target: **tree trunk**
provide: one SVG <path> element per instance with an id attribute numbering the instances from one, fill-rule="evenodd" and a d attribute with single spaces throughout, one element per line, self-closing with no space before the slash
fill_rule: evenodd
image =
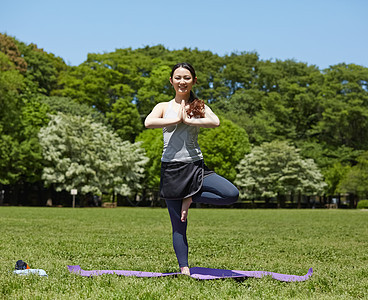
<path id="1" fill-rule="evenodd" d="M 307 207 L 310 208 L 311 208 L 310 197 L 311 196 L 307 196 Z"/>
<path id="2" fill-rule="evenodd" d="M 283 195 L 280 195 L 278 192 L 277 197 L 277 208 L 281 208 L 282 206 Z"/>
<path id="3" fill-rule="evenodd" d="M 4 185 L 0 184 L 0 206 L 3 206 L 3 203 L 5 195 L 5 189 L 4 191 L 3 186 Z"/>
<path id="4" fill-rule="evenodd" d="M 301 200 L 302 194 L 301 196 L 301 191 L 299 191 L 298 194 L 297 204 L 297 208 L 300 209 L 301 207 Z"/>
<path id="5" fill-rule="evenodd" d="M 269 197 L 265 197 L 265 206 L 266 208 L 270 207 L 270 198 Z M 252 204 L 254 201 L 254 199 L 252 199 Z"/>
<path id="6" fill-rule="evenodd" d="M 353 194 L 349 194 L 349 208 L 354 208 L 355 200 L 355 195 Z"/>

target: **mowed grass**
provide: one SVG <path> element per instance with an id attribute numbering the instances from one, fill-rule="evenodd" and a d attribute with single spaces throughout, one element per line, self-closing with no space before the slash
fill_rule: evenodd
<path id="1" fill-rule="evenodd" d="M 113 209 L 91 208 L 64 208 L 0 207 L 0 298 L 11 299 L 224 299 L 351 299 L 368 298 L 368 211 L 352 210 L 254 210 L 232 209 L 191 209 L 189 215 L 188 240 L 190 248 L 190 266 L 244 270 L 262 270 L 288 274 L 305 275 L 311 266 L 314 270 L 313 276 L 305 282 L 280 282 L 268 277 L 260 279 L 249 278 L 241 281 L 232 279 L 201 281 L 184 276 L 157 278 L 120 277 L 113 275 L 105 275 L 92 278 L 83 277 L 68 273 L 67 265 L 80 265 L 84 270 L 112 269 L 165 272 L 178 272 L 177 262 L 172 246 L 170 220 L 166 209 L 156 208 L 119 208 Z M 12 274 L 15 262 L 20 259 L 26 261 L 31 267 L 45 269 L 49 278 L 34 276 L 17 276 Z"/>

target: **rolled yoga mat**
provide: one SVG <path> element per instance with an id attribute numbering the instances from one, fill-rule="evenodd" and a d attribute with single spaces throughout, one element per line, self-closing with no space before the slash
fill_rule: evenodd
<path id="1" fill-rule="evenodd" d="M 272 276 L 272 278 L 281 281 L 291 282 L 294 281 L 303 281 L 307 280 L 311 276 L 313 272 L 312 268 L 309 269 L 307 274 L 302 276 L 294 275 L 290 275 L 271 272 L 263 271 L 245 271 L 235 270 L 215 269 L 198 267 L 190 268 L 190 277 L 197 279 L 204 280 L 218 279 L 225 278 L 243 278 L 248 277 L 261 278 L 265 276 Z M 139 271 L 117 270 L 98 270 L 86 271 L 82 269 L 79 265 L 69 265 L 68 269 L 71 273 L 75 273 L 79 275 L 84 276 L 90 277 L 97 276 L 105 274 L 113 274 L 123 276 L 150 277 L 155 277 L 174 276 L 182 273 L 167 273 L 147 272 Z"/>

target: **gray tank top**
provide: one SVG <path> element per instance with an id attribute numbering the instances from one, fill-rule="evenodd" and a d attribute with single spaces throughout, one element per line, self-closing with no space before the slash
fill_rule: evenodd
<path id="1" fill-rule="evenodd" d="M 180 124 L 164 127 L 163 130 L 163 136 L 164 144 L 162 157 L 161 161 L 166 162 L 173 162 L 177 161 L 184 162 L 192 162 L 197 161 L 203 159 L 203 156 L 197 141 L 199 131 L 199 127 L 195 126 L 189 126 L 183 123 L 178 123 Z M 172 106 L 175 100 L 171 100 L 168 105 L 164 117 L 168 119 L 177 117 L 177 112 L 175 112 Z"/>

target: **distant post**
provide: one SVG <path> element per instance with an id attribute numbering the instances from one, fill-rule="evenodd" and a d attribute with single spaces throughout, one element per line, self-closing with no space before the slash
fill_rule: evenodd
<path id="1" fill-rule="evenodd" d="M 0 193 L 0 204 L 2 207 L 3 204 L 5 192 L 5 190 L 1 190 Z"/>
<path id="2" fill-rule="evenodd" d="M 73 197 L 73 201 L 72 206 L 74 209 L 75 205 L 75 197 L 77 194 L 77 189 L 71 189 L 71 192 L 70 192 Z"/>

